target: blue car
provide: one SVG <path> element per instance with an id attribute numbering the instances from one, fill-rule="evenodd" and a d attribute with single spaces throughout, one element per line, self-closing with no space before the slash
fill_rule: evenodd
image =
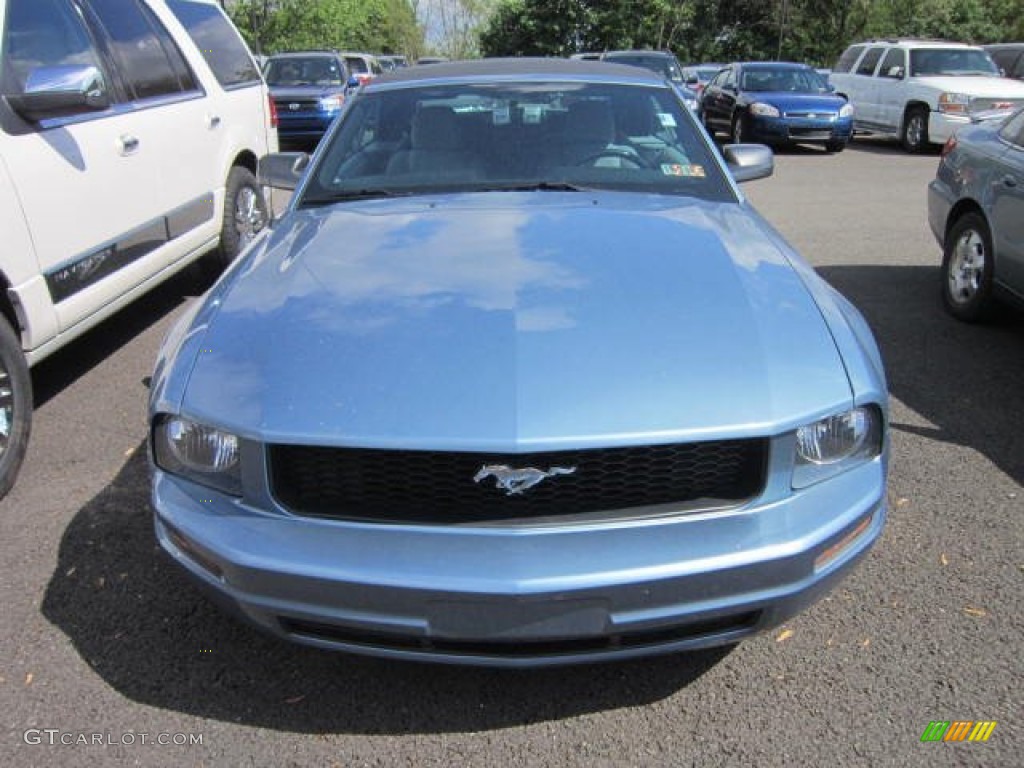
<path id="1" fill-rule="evenodd" d="M 773 62 L 734 63 L 720 71 L 702 91 L 700 113 L 706 129 L 713 135 L 719 132 L 727 133 L 733 142 L 759 141 L 774 144 L 806 143 L 821 144 L 830 154 L 842 151 L 851 139 L 853 128 L 853 107 L 843 98 L 834 94 L 826 79 L 814 69 L 802 64 Z"/>
<path id="2" fill-rule="evenodd" d="M 746 202 L 735 180 L 770 175 L 773 155 L 762 145 L 715 148 L 669 82 L 641 69 L 590 61 L 491 58 L 383 74 L 357 91 L 313 158 L 301 153 L 272 154 L 260 163 L 263 182 L 295 190 L 289 208 L 176 324 L 161 347 L 150 392 L 151 448 L 156 534 L 163 549 L 224 605 L 270 633 L 313 646 L 401 659 L 502 666 L 566 664 L 681 651 L 735 642 L 786 620 L 835 586 L 878 538 L 886 518 L 887 390 L 878 349 L 860 313 L 822 280 Z"/>
<path id="3" fill-rule="evenodd" d="M 266 61 L 264 72 L 276 113 L 279 142 L 284 146 L 308 147 L 315 146 L 341 111 L 349 86 L 349 77 L 345 62 L 341 55 L 331 52 L 296 52 L 273 55 Z"/>
<path id="4" fill-rule="evenodd" d="M 1001 303 L 1024 309 L 1024 137 L 1024 112 L 1024 108 L 1008 116 L 1003 110 L 975 116 L 976 124 L 962 128 L 944 144 L 935 178 L 928 186 L 928 216 L 931 229 L 943 250 L 942 271 L 942 295 L 946 308 L 954 317 L 969 322 L 986 320 Z"/>

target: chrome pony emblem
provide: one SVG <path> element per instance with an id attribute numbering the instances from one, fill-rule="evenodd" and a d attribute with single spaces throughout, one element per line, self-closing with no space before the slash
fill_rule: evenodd
<path id="1" fill-rule="evenodd" d="M 494 477 L 497 487 L 505 490 L 507 495 L 519 495 L 548 478 L 560 475 L 574 474 L 576 467 L 552 467 L 546 471 L 531 467 L 514 469 L 506 465 L 484 465 L 475 475 L 474 482 L 478 483 L 488 477 Z"/>

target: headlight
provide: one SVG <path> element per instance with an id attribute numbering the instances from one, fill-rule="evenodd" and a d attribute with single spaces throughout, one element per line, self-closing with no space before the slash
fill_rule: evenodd
<path id="1" fill-rule="evenodd" d="M 938 104 L 938 111 L 948 114 L 968 115 L 970 104 L 970 95 L 957 93 L 945 92 L 939 95 Z"/>
<path id="2" fill-rule="evenodd" d="M 769 104 L 757 102 L 750 105 L 749 110 L 750 113 L 757 116 L 768 117 L 780 117 L 780 111 L 775 107 Z"/>
<path id="3" fill-rule="evenodd" d="M 153 438 L 154 460 L 160 468 L 170 473 L 180 475 L 200 484 L 216 488 L 234 495 L 241 495 L 241 484 L 239 438 L 233 434 L 180 417 L 167 416 L 158 418 L 155 424 Z"/>
<path id="4" fill-rule="evenodd" d="M 842 106 L 839 111 L 839 116 L 842 118 L 848 117 L 852 117 L 854 113 L 854 108 L 852 104 L 847 103 Z"/>
<path id="5" fill-rule="evenodd" d="M 339 96 L 328 96 L 319 99 L 319 109 L 327 112 L 337 111 L 341 109 L 343 102 L 343 97 Z"/>
<path id="6" fill-rule="evenodd" d="M 873 458 L 881 452 L 882 438 L 881 413 L 876 407 L 859 407 L 846 412 L 830 416 L 796 430 L 796 452 L 792 484 L 794 488 L 803 488 L 836 475 L 856 465 Z"/>

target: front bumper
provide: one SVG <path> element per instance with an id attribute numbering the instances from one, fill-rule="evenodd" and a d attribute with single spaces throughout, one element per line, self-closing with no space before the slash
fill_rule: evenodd
<path id="1" fill-rule="evenodd" d="M 950 212 L 956 201 L 955 195 L 946 183 L 938 179 L 934 179 L 929 183 L 927 197 L 928 220 L 931 231 L 941 247 L 945 246 L 945 239 L 946 229 Z"/>
<path id="2" fill-rule="evenodd" d="M 971 125 L 971 117 L 947 114 L 939 111 L 929 111 L 928 134 L 929 143 L 936 144 L 943 144 L 954 134 L 963 127 Z"/>
<path id="3" fill-rule="evenodd" d="M 312 138 L 319 139 L 325 134 L 339 113 L 301 112 L 284 112 L 279 106 L 277 131 L 279 138 L 290 139 L 308 139 Z"/>
<path id="4" fill-rule="evenodd" d="M 739 509 L 614 523 L 530 528 L 384 525 L 296 517 L 277 510 L 266 512 L 155 469 L 153 492 L 157 535 L 162 546 L 224 605 L 276 635 L 314 646 L 395 658 L 500 666 L 538 666 L 625 658 L 728 644 L 784 621 L 826 593 L 879 536 L 885 519 L 885 456 L 797 493 L 770 485 L 760 499 Z"/>
<path id="5" fill-rule="evenodd" d="M 748 120 L 750 137 L 771 143 L 805 143 L 848 142 L 852 136 L 853 124 L 852 118 L 820 118 L 814 119 L 799 117 L 768 117 L 749 115 Z"/>

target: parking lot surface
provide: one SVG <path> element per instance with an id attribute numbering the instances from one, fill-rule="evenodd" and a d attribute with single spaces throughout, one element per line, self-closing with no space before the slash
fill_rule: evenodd
<path id="1" fill-rule="evenodd" d="M 966 326 L 944 315 L 939 298 L 939 250 L 926 224 L 925 191 L 938 155 L 907 156 L 893 143 L 859 140 L 838 156 L 799 148 L 777 155 L 775 176 L 743 187 L 756 206 L 831 283 L 862 309 L 879 339 L 890 377 L 893 457 L 888 528 L 877 546 L 840 589 L 786 626 L 730 649 L 607 665 L 520 672 L 400 664 L 289 646 L 237 623 L 208 602 L 158 549 L 152 531 L 145 452 L 145 387 L 161 337 L 190 300 L 208 286 L 196 269 L 175 279 L 35 370 L 36 410 L 33 437 L 20 481 L 0 506 L 0 567 L 5 621 L 0 636 L 0 710 L 4 712 L 3 763 L 7 765 L 400 766 L 1021 765 L 1024 628 L 1024 316 L 1010 314 L 990 326 Z M 921 743 L 931 721 L 997 721 L 987 743 Z"/>

